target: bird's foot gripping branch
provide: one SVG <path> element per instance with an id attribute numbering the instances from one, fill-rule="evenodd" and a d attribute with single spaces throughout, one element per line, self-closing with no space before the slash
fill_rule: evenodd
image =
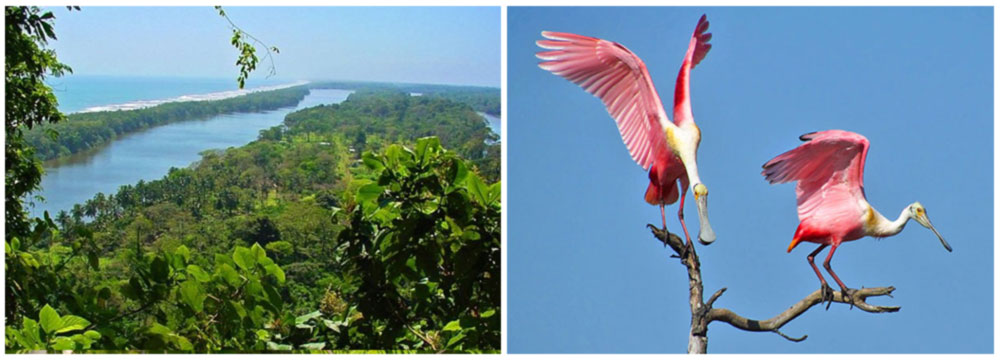
<path id="1" fill-rule="evenodd" d="M 846 304 L 866 312 L 875 313 L 890 313 L 900 311 L 899 306 L 882 306 L 870 304 L 866 302 L 869 297 L 882 296 L 890 296 L 895 289 L 893 286 L 871 288 L 851 289 L 849 296 L 841 291 L 835 291 L 825 297 L 821 289 L 814 291 L 784 311 L 766 320 L 755 320 L 744 317 L 726 308 L 714 308 L 714 304 L 727 289 L 723 287 L 711 295 L 707 302 L 703 301 L 703 284 L 700 271 L 700 260 L 693 246 L 688 246 L 681 237 L 651 224 L 648 226 L 657 240 L 669 247 L 677 254 L 671 256 L 678 258 L 688 271 L 690 296 L 689 300 L 692 316 L 688 347 L 688 353 L 705 353 L 707 349 L 707 325 L 714 321 L 720 321 L 742 330 L 756 332 L 773 332 L 791 341 L 798 342 L 805 340 L 808 336 L 792 337 L 781 332 L 780 328 L 813 307 L 827 301 Z"/>

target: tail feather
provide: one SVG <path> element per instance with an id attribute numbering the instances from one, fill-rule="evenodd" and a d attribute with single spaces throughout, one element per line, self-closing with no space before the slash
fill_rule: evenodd
<path id="1" fill-rule="evenodd" d="M 665 187 L 660 186 L 658 182 L 653 179 L 652 178 L 649 185 L 647 188 L 645 195 L 645 201 L 652 205 L 667 205 L 675 203 L 679 199 L 679 194 L 677 186 L 675 183 Z"/>

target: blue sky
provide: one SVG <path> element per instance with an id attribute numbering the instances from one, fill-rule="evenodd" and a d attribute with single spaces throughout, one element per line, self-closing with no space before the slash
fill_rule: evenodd
<path id="1" fill-rule="evenodd" d="M 324 79 L 431 83 L 500 86 L 500 12 L 498 7 L 225 7 L 227 13 L 238 26 L 281 51 L 275 60 L 278 78 L 293 80 L 304 79 Z M 56 30 L 59 40 L 52 44 L 62 62 L 72 65 L 76 74 L 96 75 L 203 77 L 236 77 L 236 50 L 230 43 L 231 33 L 226 22 L 210 7 L 85 7 L 79 12 L 59 8 L 52 8 L 57 17 Z M 254 77 L 265 77 L 267 63 L 262 60 Z"/>
<path id="2" fill-rule="evenodd" d="M 894 219 L 906 205 L 919 200 L 955 252 L 947 253 L 931 231 L 911 222 L 900 235 L 880 240 L 865 238 L 841 245 L 831 263 L 841 278 L 850 287 L 896 286 L 895 298 L 870 299 L 871 303 L 902 306 L 898 314 L 871 314 L 835 304 L 827 311 L 816 307 L 781 329 L 791 336 L 809 335 L 806 341 L 794 344 L 774 334 L 743 332 L 721 322 L 709 325 L 709 353 L 921 353 L 993 351 L 993 10 L 988 8 L 566 8 L 512 8 L 508 10 L 508 310 L 508 349 L 512 352 L 685 352 L 689 320 L 686 271 L 650 234 L 645 225 L 660 222 L 659 209 L 642 201 L 648 177 L 631 159 L 602 103 L 571 83 L 538 68 L 535 43 L 541 30 L 573 32 L 620 42 L 643 58 L 666 105 L 671 103 L 675 78 L 697 18 L 705 12 L 711 22 L 713 49 L 692 74 L 693 113 L 703 135 L 698 158 L 701 178 L 709 187 L 709 213 L 719 240 L 709 247 L 698 245 L 707 295 L 724 286 L 729 290 L 715 304 L 756 320 L 771 318 L 820 286 L 804 257 L 816 247 L 808 243 L 785 253 L 798 222 L 793 184 L 768 185 L 759 173 L 763 162 L 799 144 L 799 134 L 839 128 L 864 134 L 871 142 L 864 179 L 868 200 L 882 213 Z M 698 229 L 695 205 L 690 200 L 685 210 L 693 235 Z M 668 228 L 679 230 L 675 205 L 668 207 Z"/>

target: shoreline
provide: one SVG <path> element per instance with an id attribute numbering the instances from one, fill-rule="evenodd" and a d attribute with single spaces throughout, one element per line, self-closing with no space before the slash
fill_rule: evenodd
<path id="1" fill-rule="evenodd" d="M 156 106 L 167 103 L 180 102 L 193 102 L 223 100 L 259 92 L 271 91 L 309 84 L 309 81 L 301 80 L 292 83 L 277 85 L 263 86 L 250 89 L 232 90 L 199 94 L 183 95 L 171 98 L 155 100 L 141 100 L 124 103 L 96 106 L 89 107 L 78 111 L 65 113 L 66 115 L 96 112 L 119 111 L 125 111 L 142 109 Z"/>

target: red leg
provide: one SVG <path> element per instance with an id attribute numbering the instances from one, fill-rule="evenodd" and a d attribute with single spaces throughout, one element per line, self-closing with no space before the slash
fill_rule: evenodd
<path id="1" fill-rule="evenodd" d="M 663 223 L 663 229 L 665 233 L 667 230 L 666 224 L 665 221 L 665 209 L 663 204 L 662 203 L 659 205 L 661 212 L 661 216 Z"/>
<path id="2" fill-rule="evenodd" d="M 833 300 L 833 290 L 829 287 L 818 268 L 814 263 L 814 259 L 817 254 L 828 246 L 828 244 L 822 244 L 815 250 L 807 256 L 807 260 L 821 282 L 821 291 L 822 301 L 828 301 L 826 309 L 828 310 L 830 305 Z"/>
<path id="3" fill-rule="evenodd" d="M 826 282 L 820 271 L 814 262 L 814 259 L 817 254 L 828 246 L 827 244 L 823 244 L 814 251 L 807 256 L 807 260 L 817 275 L 821 282 L 822 286 L 827 286 Z"/>
<path id="4" fill-rule="evenodd" d="M 830 263 L 833 253 L 840 244 L 835 242 L 832 246 L 829 252 L 827 257 L 824 262 L 824 266 L 827 271 L 831 274 L 842 290 L 842 294 L 845 299 L 848 303 L 851 303 L 853 308 L 852 291 L 843 283 L 832 269 Z"/>
<path id="5" fill-rule="evenodd" d="M 830 263 L 832 257 L 839 244 L 834 243 L 831 248 L 824 262 L 824 267 L 833 277 L 838 284 L 842 289 L 846 293 L 848 289 L 831 268 Z"/>
<path id="6" fill-rule="evenodd" d="M 685 223 L 683 214 L 685 198 L 686 196 L 687 190 L 686 186 L 680 190 L 681 192 L 680 203 L 678 211 L 678 217 L 683 229 L 685 235 L 686 241 L 688 247 L 692 246 L 691 240 Z"/>

